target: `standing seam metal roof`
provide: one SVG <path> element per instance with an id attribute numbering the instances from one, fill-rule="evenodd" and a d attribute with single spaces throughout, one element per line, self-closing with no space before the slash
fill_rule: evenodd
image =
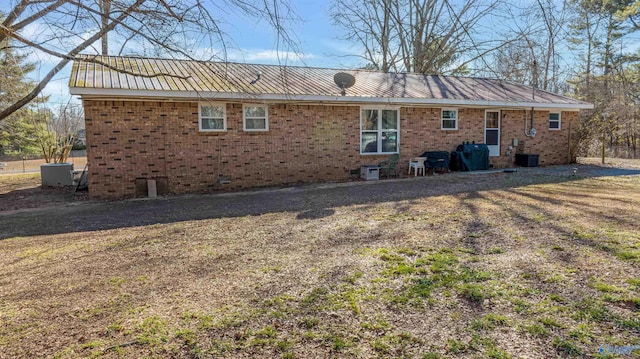
<path id="1" fill-rule="evenodd" d="M 577 105 L 583 107 L 590 104 L 564 96 L 536 89 L 533 100 L 531 87 L 497 79 L 397 73 L 387 73 L 364 70 L 339 70 L 335 69 L 222 62 L 205 62 L 185 60 L 83 55 L 74 62 L 69 83 L 70 89 L 93 89 L 97 95 L 101 90 L 144 91 L 158 92 L 159 97 L 163 91 L 224 93 L 231 94 L 313 96 L 341 96 L 341 89 L 333 82 L 333 76 L 338 72 L 348 72 L 356 78 L 355 85 L 347 90 L 348 96 L 365 98 L 420 99 L 500 102 Z M 258 71 L 262 74 L 259 81 L 252 85 Z"/>

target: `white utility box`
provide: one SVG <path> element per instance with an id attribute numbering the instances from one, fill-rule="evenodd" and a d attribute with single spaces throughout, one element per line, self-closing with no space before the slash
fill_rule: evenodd
<path id="1" fill-rule="evenodd" d="M 50 187 L 69 186 L 73 185 L 73 163 L 55 163 L 53 164 L 45 164 L 41 165 L 41 178 L 43 187 Z"/>
<path id="2" fill-rule="evenodd" d="M 375 165 L 363 165 L 365 166 L 361 166 L 360 175 L 361 178 L 365 180 L 379 180 L 379 177 L 380 167 Z"/>

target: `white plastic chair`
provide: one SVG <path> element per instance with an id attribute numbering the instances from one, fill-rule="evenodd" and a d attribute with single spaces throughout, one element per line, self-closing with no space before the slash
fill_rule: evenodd
<path id="1" fill-rule="evenodd" d="M 408 175 L 410 175 L 411 171 L 411 169 L 414 169 L 414 175 L 416 176 L 421 172 L 423 177 L 425 174 L 425 162 L 427 158 L 425 157 L 413 157 L 415 158 L 411 158 L 409 162 L 409 166 Z"/>

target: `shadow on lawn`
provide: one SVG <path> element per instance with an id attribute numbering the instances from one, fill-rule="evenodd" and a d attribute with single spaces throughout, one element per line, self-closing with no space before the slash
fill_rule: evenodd
<path id="1" fill-rule="evenodd" d="M 421 199 L 443 195 L 520 187 L 524 185 L 573 181 L 589 177 L 635 175 L 640 175 L 640 170 L 578 166 L 578 175 L 573 175 L 573 166 L 558 166 L 545 168 L 523 169 L 515 173 L 498 172 L 481 174 L 459 173 L 422 178 L 393 181 L 360 182 L 347 185 L 298 187 L 275 190 L 212 195 L 193 195 L 161 198 L 154 200 L 133 200 L 113 202 L 87 202 L 53 208 L 44 208 L 0 214 L 0 239 L 29 236 L 91 231 L 216 218 L 255 216 L 268 213 L 289 212 L 296 213 L 299 220 L 312 220 L 333 215 L 335 207 L 354 205 L 373 205 L 378 203 Z"/>

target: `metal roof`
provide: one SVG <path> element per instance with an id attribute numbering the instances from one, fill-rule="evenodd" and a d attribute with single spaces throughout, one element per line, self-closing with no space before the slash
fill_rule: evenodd
<path id="1" fill-rule="evenodd" d="M 520 107 L 539 107 L 577 109 L 593 108 L 591 104 L 564 96 L 540 90 L 535 90 L 535 98 L 531 87 L 502 80 L 486 78 L 442 76 L 406 73 L 387 73 L 365 70 L 345 70 L 275 65 L 245 64 L 239 63 L 129 57 L 83 55 L 74 61 L 69 84 L 71 94 L 87 97 L 116 97 L 184 99 L 229 99 L 308 101 L 352 103 L 425 104 Z M 332 79 L 337 72 L 348 72 L 356 78 L 354 87 L 346 89 L 346 96 L 341 96 L 341 90 Z M 261 73 L 259 81 L 251 84 L 257 77 L 257 73 Z"/>

